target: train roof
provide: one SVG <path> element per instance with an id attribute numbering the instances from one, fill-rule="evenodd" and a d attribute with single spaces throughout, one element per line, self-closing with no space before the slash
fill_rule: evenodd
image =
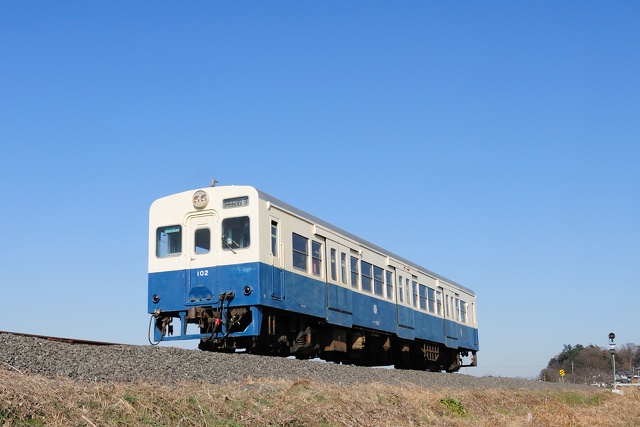
<path id="1" fill-rule="evenodd" d="M 365 246 L 384 254 L 400 262 L 423 272 L 433 277 L 455 286 L 474 296 L 475 292 L 470 289 L 415 263 L 410 261 L 368 241 L 331 224 L 319 218 L 293 206 L 279 199 L 257 189 L 256 190 L 260 198 L 273 204 L 281 207 L 295 214 L 305 218 L 324 227 L 334 231 L 350 239 L 360 243 Z"/>

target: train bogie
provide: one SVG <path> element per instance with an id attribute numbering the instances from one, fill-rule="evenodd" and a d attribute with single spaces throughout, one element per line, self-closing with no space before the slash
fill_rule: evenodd
<path id="1" fill-rule="evenodd" d="M 471 355 L 474 366 L 478 342 L 474 295 L 472 291 L 253 188 L 232 186 L 207 188 L 173 195 L 157 200 L 150 209 L 149 246 L 149 293 L 148 308 L 153 317 L 153 336 L 155 340 L 200 339 L 200 349 L 219 351 L 245 350 L 252 353 L 322 359 L 364 365 L 393 365 L 403 368 L 456 371 L 463 365 L 462 358 Z M 174 319 L 179 326 L 173 331 Z"/>

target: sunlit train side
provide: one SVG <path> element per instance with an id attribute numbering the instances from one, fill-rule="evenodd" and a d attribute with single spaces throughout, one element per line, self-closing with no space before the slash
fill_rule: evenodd
<path id="1" fill-rule="evenodd" d="M 313 358 L 371 366 L 392 364 L 399 368 L 457 371 L 461 366 L 475 366 L 479 347 L 475 294 L 471 290 L 248 186 L 219 186 L 184 192 L 156 200 L 150 208 L 149 249 L 148 311 L 152 316 L 153 341 L 200 339 L 200 349 L 215 351 L 246 351 L 257 354 Z"/>

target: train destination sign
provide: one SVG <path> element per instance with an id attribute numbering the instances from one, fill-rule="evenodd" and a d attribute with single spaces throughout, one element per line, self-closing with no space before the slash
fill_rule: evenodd
<path id="1" fill-rule="evenodd" d="M 242 197 L 238 197 L 226 199 L 223 200 L 223 208 L 232 208 L 248 206 L 249 203 L 248 196 L 244 196 Z"/>

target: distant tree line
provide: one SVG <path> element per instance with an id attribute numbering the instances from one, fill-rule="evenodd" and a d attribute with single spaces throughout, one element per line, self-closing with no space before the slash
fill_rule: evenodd
<path id="1" fill-rule="evenodd" d="M 547 368 L 543 369 L 540 374 L 540 380 L 556 382 L 561 380 L 560 369 L 565 373 L 564 382 L 589 384 L 598 383 L 611 383 L 613 379 L 613 360 L 609 348 L 603 348 L 592 345 L 586 347 L 580 344 L 574 346 L 565 344 L 563 350 L 549 361 Z M 640 346 L 633 343 L 616 346 L 615 359 L 617 373 L 624 372 L 632 375 L 640 369 Z"/>

